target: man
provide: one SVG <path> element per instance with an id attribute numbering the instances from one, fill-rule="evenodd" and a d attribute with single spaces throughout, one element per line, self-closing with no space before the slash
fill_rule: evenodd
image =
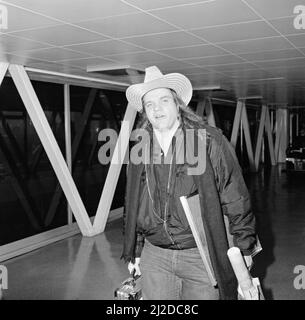
<path id="1" fill-rule="evenodd" d="M 144 83 L 132 85 L 126 90 L 128 102 L 142 114 L 138 127 L 148 131 L 150 139 L 146 145 L 144 163 L 136 164 L 131 160 L 129 164 L 125 200 L 124 225 L 124 247 L 122 256 L 128 263 L 129 273 L 142 274 L 142 292 L 145 299 L 237 299 L 237 282 L 227 256 L 228 245 L 228 237 L 225 226 L 224 215 L 228 216 L 230 232 L 233 236 L 234 245 L 239 247 L 249 266 L 252 262 L 251 256 L 256 248 L 255 218 L 252 213 L 249 196 L 233 149 L 220 130 L 209 126 L 187 106 L 192 96 L 192 85 L 184 75 L 177 73 L 163 75 L 157 66 L 146 68 Z M 203 229 L 206 237 L 206 250 L 217 284 L 211 283 L 200 255 L 180 201 L 180 196 L 187 196 L 194 193 L 199 193 Z M 194 159 L 199 149 L 205 147 L 204 157 L 197 157 L 198 163 L 204 161 L 204 170 L 190 174 L 189 169 L 194 169 L 194 164 L 186 159 Z M 187 139 L 188 131 L 196 132 L 194 140 Z M 206 141 L 201 136 L 202 129 L 206 135 Z"/>

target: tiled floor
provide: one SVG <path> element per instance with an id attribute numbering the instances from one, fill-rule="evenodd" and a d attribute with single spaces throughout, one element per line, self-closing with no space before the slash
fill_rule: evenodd
<path id="1" fill-rule="evenodd" d="M 305 289 L 298 290 L 294 288 L 294 279 L 299 275 L 294 273 L 295 267 L 299 265 L 305 266 L 305 174 L 287 175 L 279 166 L 272 169 L 274 170 L 262 172 L 247 179 L 251 195 L 254 211 L 257 217 L 259 234 L 264 249 L 262 253 L 255 258 L 255 265 L 252 274 L 259 276 L 263 285 L 266 298 L 271 299 L 305 300 Z M 305 273 L 303 276 L 303 286 L 305 281 Z"/>
<path id="2" fill-rule="evenodd" d="M 5 300 L 16 299 L 101 299 L 105 300 L 113 298 L 114 289 L 118 286 L 120 282 L 129 276 L 126 265 L 120 259 L 122 239 L 121 230 L 121 219 L 110 223 L 103 234 L 91 238 L 78 235 L 58 242 L 3 263 L 7 266 L 8 272 L 8 290 L 3 291 Z"/>
<path id="3" fill-rule="evenodd" d="M 5 300 L 17 299 L 113 299 L 114 289 L 128 276 L 127 267 L 120 258 L 122 247 L 121 220 L 117 220 L 107 225 L 105 232 L 93 238 L 82 237 L 78 235 L 5 262 L 9 276 L 8 289 L 3 292 Z M 269 299 L 305 299 L 305 289 L 296 290 L 293 285 L 295 277 L 294 268 L 298 265 L 305 265 L 305 175 L 287 178 L 286 173 L 282 173 L 280 168 L 276 167 L 271 171 L 263 171 L 259 174 L 248 176 L 246 180 L 251 194 L 254 211 L 258 220 L 259 234 L 264 250 L 260 255 L 255 258 L 255 266 L 252 272 L 253 276 L 259 276 L 264 289 L 265 296 Z"/>

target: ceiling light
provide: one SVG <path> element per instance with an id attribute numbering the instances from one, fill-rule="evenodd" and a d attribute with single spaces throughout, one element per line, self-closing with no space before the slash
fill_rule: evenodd
<path id="1" fill-rule="evenodd" d="M 237 99 L 241 100 L 256 99 L 263 99 L 263 97 L 259 95 L 255 96 L 252 96 L 240 97 Z"/>
<path id="2" fill-rule="evenodd" d="M 247 80 L 248 82 L 252 81 L 256 82 L 257 81 L 270 81 L 283 80 L 286 78 L 282 77 L 275 77 L 273 78 L 267 78 L 257 79 L 253 79 Z"/>
<path id="3" fill-rule="evenodd" d="M 104 66 L 100 65 L 96 65 L 94 66 L 87 66 L 87 72 L 93 72 L 106 75 L 117 76 L 123 76 L 130 75 L 130 71 L 133 73 L 141 75 L 144 74 L 144 70 L 140 68 L 136 68 L 129 65 L 110 65 Z"/>
<path id="4" fill-rule="evenodd" d="M 193 87 L 193 90 L 196 91 L 229 91 L 229 88 L 223 85 L 205 85 L 201 86 L 197 86 Z"/>

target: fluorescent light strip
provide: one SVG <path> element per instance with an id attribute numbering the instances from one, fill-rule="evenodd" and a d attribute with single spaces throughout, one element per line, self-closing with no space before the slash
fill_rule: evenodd
<path id="1" fill-rule="evenodd" d="M 252 79 L 248 80 L 248 82 L 253 81 L 272 81 L 281 80 L 285 80 L 285 78 L 283 77 L 276 77 L 272 78 L 268 78 L 256 79 Z"/>
<path id="2" fill-rule="evenodd" d="M 25 70 L 29 72 L 38 73 L 48 75 L 56 76 L 73 79 L 88 81 L 100 83 L 127 87 L 131 85 L 129 83 L 121 82 L 114 81 L 96 78 L 87 77 L 83 76 L 69 74 L 51 71 L 46 70 L 38 69 L 27 67 L 25 67 Z"/>

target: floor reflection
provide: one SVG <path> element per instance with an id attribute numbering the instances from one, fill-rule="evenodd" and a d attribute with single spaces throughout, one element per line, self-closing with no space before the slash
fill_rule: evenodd
<path id="1" fill-rule="evenodd" d="M 83 237 L 79 235 L 66 239 L 2 263 L 8 267 L 8 289 L 4 291 L 4 298 L 8 300 L 13 299 L 99 299 L 106 300 L 113 299 L 114 290 L 129 276 L 127 266 L 120 258 L 122 250 L 122 221 L 118 220 L 107 224 L 105 232 L 93 238 Z M 255 263 L 252 274 L 259 277 L 267 299 L 305 299 L 304 290 L 297 290 L 292 286 L 296 275 L 293 269 L 298 265 L 305 265 L 304 253 L 305 249 L 304 239 L 305 235 L 305 189 L 304 176 L 290 176 L 275 167 L 271 170 L 263 170 L 259 174 L 246 176 L 246 180 L 250 191 L 253 208 L 257 218 L 260 239 L 264 250 L 254 259 Z"/>
<path id="2" fill-rule="evenodd" d="M 37 250 L 23 256 L 7 261 L 6 265 L 9 273 L 9 289 L 4 292 L 4 298 L 8 300 L 13 299 L 42 299 L 51 300 L 55 299 L 78 300 L 96 299 L 109 300 L 114 298 L 114 291 L 124 279 L 128 277 L 127 265 L 120 258 L 122 249 L 121 220 L 117 220 L 107 225 L 105 232 L 97 236 L 91 238 L 78 235 Z"/>

